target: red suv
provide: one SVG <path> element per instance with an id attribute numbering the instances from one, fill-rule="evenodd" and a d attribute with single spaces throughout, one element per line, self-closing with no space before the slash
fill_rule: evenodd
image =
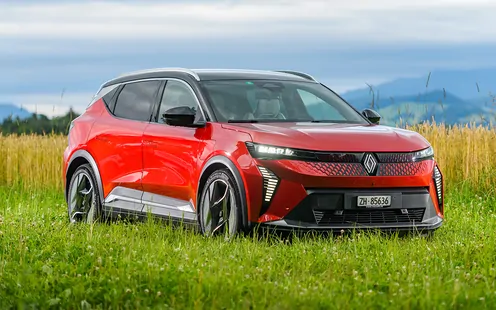
<path id="1" fill-rule="evenodd" d="M 89 222 L 118 215 L 146 216 L 148 212 L 159 217 L 198 224 L 203 234 L 226 233 L 231 236 L 259 225 L 282 229 L 324 230 L 337 231 L 358 228 L 377 228 L 385 230 L 435 230 L 443 224 L 443 178 L 434 158 L 434 152 L 428 141 L 416 132 L 379 125 L 380 116 L 372 110 L 357 111 L 334 92 L 305 73 L 290 71 L 212 70 L 193 70 L 169 68 L 141 71 L 123 75 L 103 84 L 84 113 L 71 124 L 65 156 L 64 180 L 69 219 L 73 222 L 82 221 Z"/>

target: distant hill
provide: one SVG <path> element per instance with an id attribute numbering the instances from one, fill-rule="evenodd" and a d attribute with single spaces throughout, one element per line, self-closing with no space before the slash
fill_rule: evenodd
<path id="1" fill-rule="evenodd" d="M 405 78 L 400 78 L 377 85 L 373 85 L 376 95 L 387 97 L 393 97 L 405 95 L 412 95 L 427 91 L 438 90 L 444 90 L 453 94 L 462 99 L 469 99 L 484 96 L 486 97 L 491 90 L 493 94 L 496 94 L 496 68 L 489 68 L 485 69 L 461 70 L 445 70 L 437 71 L 427 72 L 423 75 L 417 77 Z M 365 84 L 364 87 L 343 93 L 347 98 L 352 99 L 369 94 L 369 89 Z"/>
<path id="2" fill-rule="evenodd" d="M 496 94 L 496 69 L 486 69 L 482 70 L 434 72 L 426 76 L 415 78 L 401 78 L 375 86 L 353 90 L 340 94 L 343 98 L 358 109 L 373 108 L 379 112 L 383 118 L 383 124 L 394 125 L 401 121 L 411 123 L 415 123 L 434 119 L 438 122 L 444 122 L 451 124 L 471 122 L 486 123 L 490 120 L 496 124 L 496 100 L 493 94 Z"/>
<path id="3" fill-rule="evenodd" d="M 80 115 L 71 108 L 65 115 L 49 118 L 45 115 L 41 114 L 30 113 L 29 116 L 22 119 L 16 116 L 12 117 L 10 115 L 0 122 L 0 134 L 43 134 L 50 133 L 67 134 L 71 121 Z"/>
<path id="4" fill-rule="evenodd" d="M 14 118 L 19 117 L 20 119 L 24 119 L 29 117 L 33 114 L 32 113 L 24 109 L 12 104 L 8 103 L 0 103 L 0 123 L 11 115 L 13 119 Z"/>

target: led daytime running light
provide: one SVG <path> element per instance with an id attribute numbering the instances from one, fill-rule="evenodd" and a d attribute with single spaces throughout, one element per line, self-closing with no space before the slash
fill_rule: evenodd
<path id="1" fill-rule="evenodd" d="M 255 145 L 255 150 L 259 153 L 266 154 L 281 155 L 290 156 L 294 155 L 294 151 L 288 148 L 275 147 L 271 146 L 261 145 Z"/>
<path id="2" fill-rule="evenodd" d="M 431 146 L 427 148 L 420 151 L 414 152 L 413 159 L 415 161 L 434 157 L 434 151 L 432 147 Z"/>

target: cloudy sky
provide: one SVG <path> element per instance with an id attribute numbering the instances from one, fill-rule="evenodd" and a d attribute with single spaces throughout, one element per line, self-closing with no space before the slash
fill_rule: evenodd
<path id="1" fill-rule="evenodd" d="M 100 84 L 106 80 L 124 72 L 151 67 L 290 69 L 308 72 L 340 92 L 401 77 L 418 76 L 434 70 L 496 67 L 496 1 L 492 0 L 304 0 L 266 0 L 108 1 L 45 1 L 1 0 L 0 5 L 0 67 L 3 73 L 0 77 L 0 102 L 11 102 L 50 115 L 63 113 L 72 105 L 78 110 L 83 109 Z"/>

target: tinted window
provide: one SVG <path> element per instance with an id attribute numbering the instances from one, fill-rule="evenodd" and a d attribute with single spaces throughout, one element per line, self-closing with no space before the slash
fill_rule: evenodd
<path id="1" fill-rule="evenodd" d="M 196 96 L 192 91 L 189 86 L 182 82 L 177 81 L 173 80 L 169 80 L 166 85 L 161 101 L 157 121 L 160 123 L 165 123 L 165 120 L 163 116 L 170 109 L 180 107 L 186 107 L 195 112 L 196 114 L 195 122 L 204 121 L 203 115 L 198 105 L 198 102 Z"/>
<path id="2" fill-rule="evenodd" d="M 110 111 L 113 112 L 115 105 L 115 100 L 111 100 L 115 97 L 114 96 L 119 88 L 118 87 L 114 87 L 111 91 L 104 95 L 102 98 L 104 102 L 107 106 Z"/>
<path id="3" fill-rule="evenodd" d="M 126 84 L 122 89 L 117 98 L 114 114 L 118 117 L 135 120 L 143 121 L 147 121 L 151 118 L 152 107 L 154 103 L 155 97 L 161 82 L 159 81 L 145 81 L 141 82 L 137 82 Z"/>
<path id="4" fill-rule="evenodd" d="M 220 81 L 206 81 L 200 82 L 207 96 L 217 118 L 219 122 L 253 120 L 261 122 L 271 122 L 275 121 L 296 122 L 319 121 L 327 122 L 368 124 L 368 122 L 355 110 L 337 95 L 322 85 L 315 83 L 278 80 L 224 80 Z"/>
<path id="5" fill-rule="evenodd" d="M 112 97 L 116 92 L 117 88 L 118 90 L 118 85 L 110 85 L 99 90 L 97 94 L 94 95 L 88 107 L 95 103 L 97 101 L 102 98 L 107 105 L 108 107 L 108 101 L 106 101 L 106 97 L 108 99 Z"/>

